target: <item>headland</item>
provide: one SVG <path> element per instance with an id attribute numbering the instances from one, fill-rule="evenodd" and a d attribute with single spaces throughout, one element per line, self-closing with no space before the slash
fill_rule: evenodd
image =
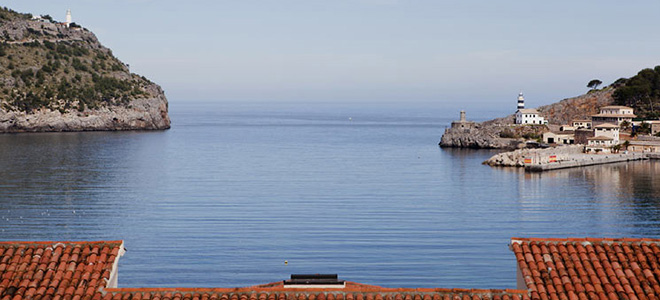
<path id="1" fill-rule="evenodd" d="M 660 77 L 660 66 L 653 69 L 644 69 L 630 79 L 623 78 L 606 87 L 599 89 L 590 82 L 588 86 L 593 88 L 586 94 L 534 109 L 525 108 L 525 100 L 522 93 L 518 94 L 516 110 L 513 115 L 480 123 L 467 121 L 465 111 L 460 111 L 460 120 L 452 122 L 451 127 L 446 129 L 440 141 L 442 147 L 492 148 L 514 150 L 498 154 L 483 163 L 493 166 L 523 167 L 528 171 L 545 171 L 557 169 L 635 160 L 656 159 L 660 149 L 660 114 L 655 111 L 654 106 L 660 104 L 660 87 L 652 84 Z"/>
<path id="2" fill-rule="evenodd" d="M 67 11 L 66 22 L 58 22 L 49 16 L 36 16 L 16 12 L 6 8 L 0 8 L 0 63 L 3 67 L 0 71 L 0 133 L 19 132 L 80 131 L 99 130 L 157 130 L 171 128 L 168 113 L 168 102 L 161 87 L 142 76 L 130 72 L 129 66 L 114 56 L 111 50 L 103 46 L 92 32 L 72 21 L 71 12 Z"/>

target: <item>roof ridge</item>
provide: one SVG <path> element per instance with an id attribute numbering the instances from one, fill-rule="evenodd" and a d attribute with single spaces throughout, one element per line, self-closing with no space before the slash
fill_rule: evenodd
<path id="1" fill-rule="evenodd" d="M 102 292 L 113 293 L 135 293 L 140 292 L 144 293 L 155 292 L 174 292 L 183 294 L 204 292 L 211 293 L 227 293 L 250 294 L 270 292 L 291 293 L 299 292 L 346 293 L 376 293 L 380 294 L 395 293 L 416 293 L 420 294 L 449 293 L 492 294 L 528 294 L 529 290 L 509 289 L 475 289 L 453 288 L 394 288 L 380 287 L 377 289 L 363 289 L 347 287 L 332 289 L 334 288 L 289 288 L 285 287 L 263 288 L 248 287 L 230 288 L 212 288 L 186 287 L 176 288 L 170 287 L 168 288 L 104 288 Z"/>
<path id="2" fill-rule="evenodd" d="M 621 242 L 634 243 L 639 242 L 656 243 L 660 244 L 660 239 L 642 238 L 628 238 L 624 237 L 620 238 L 604 238 L 586 237 L 578 238 L 574 237 L 560 238 L 526 238 L 512 237 L 511 240 L 512 243 L 517 242 L 533 242 L 531 241 L 540 242 Z"/>
<path id="3" fill-rule="evenodd" d="M 101 241 L 0 241 L 0 245 L 40 245 L 63 244 L 70 244 L 74 245 L 91 244 L 121 244 L 125 241 L 121 240 L 103 240 Z"/>

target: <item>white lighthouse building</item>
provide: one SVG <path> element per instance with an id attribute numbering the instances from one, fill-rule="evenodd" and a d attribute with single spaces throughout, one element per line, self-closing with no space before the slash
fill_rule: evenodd
<path id="1" fill-rule="evenodd" d="M 522 92 L 520 92 L 518 97 L 517 106 L 517 110 L 515 114 L 515 124 L 523 125 L 530 124 L 536 124 L 538 125 L 547 124 L 547 120 L 542 117 L 536 109 L 525 109 L 524 102 L 524 97 Z"/>
<path id="2" fill-rule="evenodd" d="M 65 24 L 67 28 L 71 26 L 70 25 L 72 22 L 71 10 L 69 9 L 67 9 L 66 13 Z"/>

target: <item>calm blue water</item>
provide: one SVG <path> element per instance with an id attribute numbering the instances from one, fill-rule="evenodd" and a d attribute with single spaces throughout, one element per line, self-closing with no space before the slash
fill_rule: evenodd
<path id="1" fill-rule="evenodd" d="M 285 279 L 292 273 L 338 273 L 342 279 L 393 287 L 515 288 L 515 261 L 507 246 L 510 236 L 557 237 L 607 236 L 612 237 L 658 237 L 660 233 L 660 163 L 643 162 L 576 169 L 529 175 L 517 170 L 492 168 L 479 164 L 495 152 L 440 149 L 437 144 L 443 131 L 456 114 L 433 106 L 360 105 L 228 104 L 177 102 L 171 104 L 172 130 L 161 132 L 109 132 L 0 135 L 0 237 L 4 240 L 81 240 L 124 239 L 128 251 L 119 264 L 120 287 L 159 286 L 228 287 L 253 285 Z"/>

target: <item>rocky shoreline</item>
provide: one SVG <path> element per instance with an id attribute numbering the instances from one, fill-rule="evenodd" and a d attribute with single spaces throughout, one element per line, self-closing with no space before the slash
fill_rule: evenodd
<path id="1" fill-rule="evenodd" d="M 545 132 L 549 130 L 547 126 L 541 125 L 518 126 L 502 121 L 510 118 L 503 118 L 480 123 L 476 123 L 470 129 L 456 128 L 447 128 L 441 138 L 439 145 L 443 147 L 469 148 L 482 149 L 515 149 L 524 147 L 525 141 L 524 136 L 540 136 Z"/>
<path id="2" fill-rule="evenodd" d="M 63 113 L 59 111 L 44 108 L 30 113 L 15 111 L 6 112 L 0 109 L 0 133 L 43 132 L 88 131 L 149 130 L 162 130 L 169 129 L 171 123 L 168 113 L 168 102 L 161 88 L 153 83 L 149 88 L 152 93 L 158 95 L 154 97 L 132 100 L 128 106 L 108 106 L 95 109 L 86 109 L 81 112 L 77 110 L 69 110 Z"/>

